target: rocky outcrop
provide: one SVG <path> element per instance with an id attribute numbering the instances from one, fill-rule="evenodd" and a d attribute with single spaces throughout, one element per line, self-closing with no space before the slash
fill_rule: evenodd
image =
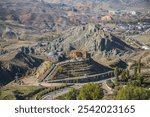
<path id="1" fill-rule="evenodd" d="M 114 54 L 122 54 L 127 51 L 131 51 L 133 48 L 128 45 L 120 39 L 116 37 L 110 33 L 103 30 L 103 26 L 102 26 L 99 24 L 86 24 L 88 25 L 83 25 L 76 27 L 78 28 L 73 28 L 65 32 L 61 37 L 64 40 L 60 41 L 59 41 L 60 39 L 61 38 L 53 40 L 55 41 L 50 42 L 51 48 L 51 50 L 56 50 L 61 51 L 59 50 L 66 51 L 70 51 L 75 49 L 79 50 L 83 50 L 87 51 L 91 53 L 100 52 L 110 52 Z"/>
<path id="2" fill-rule="evenodd" d="M 16 33 L 12 31 L 7 31 L 9 32 L 6 32 L 2 38 L 11 39 L 17 39 L 17 37 Z"/>
<path id="3" fill-rule="evenodd" d="M 9 52 L 7 51 L 2 49 L 1 51 L 0 49 L 0 56 L 5 54 Z"/>
<path id="4" fill-rule="evenodd" d="M 6 84 L 17 78 L 19 78 L 25 75 L 27 71 L 29 71 L 39 66 L 43 61 L 42 59 L 37 58 L 34 56 L 32 56 L 33 51 L 32 48 L 27 48 L 23 47 L 22 49 L 21 47 L 21 51 L 19 51 L 13 56 L 11 60 L 6 60 L 0 61 L 0 83 L 2 84 Z M 0 53 L 3 54 L 3 52 Z"/>
<path id="5" fill-rule="evenodd" d="M 20 77 L 26 72 L 28 68 L 26 67 L 16 65 L 9 62 L 0 62 L 0 84 L 4 84 L 3 85 L 8 83 L 15 79 Z"/>
<path id="6" fill-rule="evenodd" d="M 35 49 L 32 47 L 23 47 L 19 50 L 22 50 L 20 51 L 26 54 L 35 54 Z"/>

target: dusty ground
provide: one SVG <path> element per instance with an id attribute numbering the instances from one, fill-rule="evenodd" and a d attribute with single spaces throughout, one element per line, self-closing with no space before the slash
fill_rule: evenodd
<path id="1" fill-rule="evenodd" d="M 149 44 L 150 44 L 150 32 L 147 34 L 145 34 L 138 37 L 137 38 L 136 40 L 142 43 Z"/>
<path id="2" fill-rule="evenodd" d="M 113 92 L 110 87 L 107 86 L 106 81 L 102 83 L 102 88 L 106 90 L 108 94 L 113 94 Z"/>
<path id="3" fill-rule="evenodd" d="M 139 51 L 131 54 L 125 55 L 123 56 L 125 57 L 121 57 L 124 59 L 128 62 L 132 62 L 133 61 L 138 62 L 140 59 L 141 57 L 141 62 L 147 66 L 150 66 L 150 51 L 148 50 L 146 51 Z"/>

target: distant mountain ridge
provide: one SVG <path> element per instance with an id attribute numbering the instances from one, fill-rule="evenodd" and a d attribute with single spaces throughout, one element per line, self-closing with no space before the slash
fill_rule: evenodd
<path id="1" fill-rule="evenodd" d="M 150 8 L 149 5 L 150 7 L 150 0 L 44 0 L 44 1 L 52 3 L 52 2 L 55 3 L 59 3 L 70 4 L 75 5 L 80 3 L 85 5 L 88 4 L 93 4 L 97 5 L 97 4 L 105 6 L 108 8 L 111 8 L 116 9 L 121 8 L 119 9 L 124 8 L 124 9 L 130 7 L 131 7 L 135 8 L 134 7 L 140 8 L 144 7 L 142 8 L 146 7 L 144 8 Z"/>
<path id="2" fill-rule="evenodd" d="M 62 28 L 65 27 L 67 25 L 72 25 L 74 22 L 74 20 L 71 20 L 70 17 L 67 17 L 67 13 L 73 9 L 76 9 L 74 8 L 69 6 L 55 3 L 47 3 L 42 1 L 36 0 L 1 0 L 0 3 L 0 21 L 4 21 L 8 22 L 12 24 L 19 24 L 31 27 L 37 30 L 42 32 L 49 31 L 54 31 L 60 28 L 61 26 Z M 5 24 L 2 22 L 0 22 L 3 26 Z M 1 27 L 0 29 L 2 29 Z"/>
<path id="3" fill-rule="evenodd" d="M 114 3 L 119 3 L 117 4 L 122 3 L 130 4 L 133 3 L 139 3 L 137 2 L 141 3 L 144 2 L 142 3 L 146 2 L 144 3 L 150 2 L 150 0 L 43 0 L 44 1 L 52 3 L 65 3 L 63 4 L 72 3 L 79 3 L 77 2 L 86 3 L 106 3 L 104 2 L 109 3 L 107 2 Z M 38 0 L 41 1 L 42 1 L 42 0 Z"/>

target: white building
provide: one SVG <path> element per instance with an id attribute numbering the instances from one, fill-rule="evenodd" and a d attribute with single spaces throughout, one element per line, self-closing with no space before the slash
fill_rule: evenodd
<path id="1" fill-rule="evenodd" d="M 150 50 L 150 48 L 149 47 L 144 45 L 143 47 L 142 45 L 142 49 L 146 50 Z"/>
<path id="2" fill-rule="evenodd" d="M 136 15 L 136 11 L 130 11 L 129 13 L 133 15 Z"/>

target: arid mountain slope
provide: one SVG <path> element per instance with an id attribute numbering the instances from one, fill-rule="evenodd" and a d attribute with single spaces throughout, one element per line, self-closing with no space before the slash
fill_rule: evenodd
<path id="1" fill-rule="evenodd" d="M 41 32 L 48 31 L 53 31 L 57 30 L 57 26 L 59 27 L 61 26 L 62 28 L 66 26 L 66 25 L 70 25 L 74 22 L 74 18 L 73 20 L 68 17 L 68 13 L 74 9 L 75 11 L 75 8 L 68 6 L 64 4 L 46 3 L 41 1 L 35 0 L 12 0 L 4 1 L 6 0 L 1 0 L 0 3 L 0 21 L 5 21 L 17 24 L 21 24 L 26 26 L 31 27 L 37 30 L 38 31 L 43 31 Z"/>
<path id="2" fill-rule="evenodd" d="M 109 52 L 115 54 L 123 54 L 124 52 L 133 50 L 133 48 L 128 45 L 124 42 L 110 33 L 103 30 L 103 27 L 99 24 L 86 24 L 88 25 L 84 25 L 73 28 L 64 32 L 61 37 L 51 42 L 51 50 L 55 50 L 55 49 L 59 51 L 61 50 L 65 51 L 69 51 L 73 49 L 83 50 L 87 51 L 91 53 L 100 52 Z"/>
<path id="3" fill-rule="evenodd" d="M 21 41 L 3 42 L 1 40 L 0 47 L 0 83 L 2 84 L 6 84 L 15 79 L 15 78 L 19 78 L 23 76 L 28 72 L 28 74 L 30 70 L 32 70 L 40 65 L 44 60 L 41 58 L 36 56 L 36 54 L 34 46 L 34 42 L 25 42 Z"/>

